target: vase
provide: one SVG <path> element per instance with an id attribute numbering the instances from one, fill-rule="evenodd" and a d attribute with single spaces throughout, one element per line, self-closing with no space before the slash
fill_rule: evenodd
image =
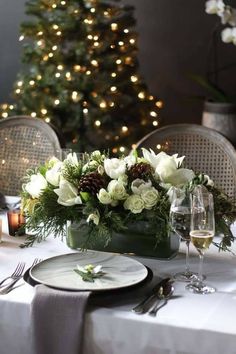
<path id="1" fill-rule="evenodd" d="M 212 129 L 216 130 L 223 135 L 236 147 L 236 137 L 235 133 L 236 129 L 236 104 L 230 103 L 225 103 L 205 101 L 204 106 L 202 120 L 202 125 Z"/>
<path id="2" fill-rule="evenodd" d="M 106 246 L 103 241 L 95 240 L 92 243 L 88 242 L 88 226 L 85 222 L 77 223 L 69 223 L 67 226 L 67 234 L 66 241 L 69 248 L 76 249 L 83 249 L 88 248 L 93 250 L 125 254 L 131 254 L 146 257 L 154 257 L 158 259 L 170 259 L 177 255 L 179 248 L 180 239 L 176 234 L 169 232 L 161 241 L 157 242 L 157 238 L 155 236 L 156 231 L 146 222 L 139 222 L 141 221 L 129 225 L 125 231 L 117 233 L 113 232 L 111 240 Z"/>

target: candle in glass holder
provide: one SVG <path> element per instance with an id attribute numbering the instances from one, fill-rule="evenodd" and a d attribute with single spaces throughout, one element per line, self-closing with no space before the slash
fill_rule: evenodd
<path id="1" fill-rule="evenodd" d="M 25 220 L 23 215 L 22 215 L 20 210 L 11 210 L 7 212 L 8 224 L 9 231 L 9 235 L 14 236 L 19 236 L 24 234 L 25 232 L 23 225 L 25 224 Z"/>

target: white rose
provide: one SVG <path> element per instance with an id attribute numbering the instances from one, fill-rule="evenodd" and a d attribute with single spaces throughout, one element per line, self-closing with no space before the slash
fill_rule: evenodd
<path id="1" fill-rule="evenodd" d="M 144 190 L 141 194 L 141 198 L 143 199 L 145 206 L 146 209 L 152 209 L 156 204 L 159 198 L 159 194 L 157 190 L 153 187 L 147 190 Z"/>
<path id="2" fill-rule="evenodd" d="M 100 189 L 98 194 L 97 195 L 98 200 L 103 204 L 111 204 L 112 200 L 112 199 L 109 193 L 103 188 L 101 189 Z"/>
<path id="3" fill-rule="evenodd" d="M 104 161 L 104 165 L 105 171 L 108 176 L 113 179 L 118 179 L 118 177 L 124 174 L 125 174 L 126 168 L 126 164 L 124 160 L 121 160 L 117 158 L 114 158 L 110 159 L 105 159 Z"/>
<path id="4" fill-rule="evenodd" d="M 118 178 L 119 183 L 120 182 L 125 186 L 127 186 L 128 182 L 128 176 L 126 174 L 122 174 L 124 175 L 120 175 Z"/>
<path id="5" fill-rule="evenodd" d="M 53 166 L 53 167 L 46 172 L 46 180 L 51 184 L 56 187 L 60 185 L 59 184 L 61 173 L 62 162 L 58 161 Z"/>
<path id="6" fill-rule="evenodd" d="M 148 181 L 147 182 L 141 179 L 136 179 L 132 182 L 131 187 L 131 189 L 134 194 L 138 194 L 140 195 L 143 191 L 151 188 L 152 184 L 150 180 Z"/>
<path id="7" fill-rule="evenodd" d="M 132 194 L 134 195 L 129 196 L 124 203 L 124 208 L 129 210 L 133 213 L 136 214 L 141 213 L 145 206 L 144 203 L 143 199 L 138 195 L 136 194 Z"/>
<path id="8" fill-rule="evenodd" d="M 46 189 L 47 185 L 47 182 L 45 178 L 39 173 L 35 174 L 30 176 L 30 182 L 27 183 L 24 188 L 32 197 L 33 198 L 38 198 L 42 192 Z"/>
<path id="9" fill-rule="evenodd" d="M 82 201 L 79 195 L 78 197 L 78 191 L 76 187 L 69 182 L 65 180 L 61 180 L 59 184 L 59 188 L 58 189 L 54 189 L 54 191 L 58 196 L 59 197 L 57 201 L 60 204 L 66 206 L 72 206 L 76 204 L 82 204 Z"/>
<path id="10" fill-rule="evenodd" d="M 88 223 L 92 221 L 95 225 L 98 225 L 99 224 L 100 216 L 99 212 L 97 209 L 95 212 L 90 214 L 87 219 L 86 222 L 87 220 L 87 224 Z"/>
<path id="11" fill-rule="evenodd" d="M 112 199 L 117 200 L 122 200 L 126 199 L 128 195 L 124 186 L 122 182 L 115 180 L 113 180 L 109 182 L 107 189 L 109 193 L 112 198 Z"/>

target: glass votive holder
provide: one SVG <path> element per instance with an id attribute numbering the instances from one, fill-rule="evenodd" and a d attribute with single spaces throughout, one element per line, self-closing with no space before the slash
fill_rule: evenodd
<path id="1" fill-rule="evenodd" d="M 16 210 L 9 210 L 7 213 L 8 224 L 9 234 L 11 236 L 20 236 L 25 234 L 25 229 L 24 227 L 25 223 L 25 219 L 20 210 L 18 209 Z"/>

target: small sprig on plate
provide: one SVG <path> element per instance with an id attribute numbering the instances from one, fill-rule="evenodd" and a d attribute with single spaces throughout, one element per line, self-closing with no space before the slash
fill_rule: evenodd
<path id="1" fill-rule="evenodd" d="M 74 269 L 75 272 L 81 276 L 83 281 L 92 282 L 97 278 L 99 278 L 106 274 L 106 273 L 102 271 L 102 265 L 97 265 L 95 266 L 91 264 L 89 264 L 83 267 L 78 265 L 77 264 L 77 269 Z"/>

